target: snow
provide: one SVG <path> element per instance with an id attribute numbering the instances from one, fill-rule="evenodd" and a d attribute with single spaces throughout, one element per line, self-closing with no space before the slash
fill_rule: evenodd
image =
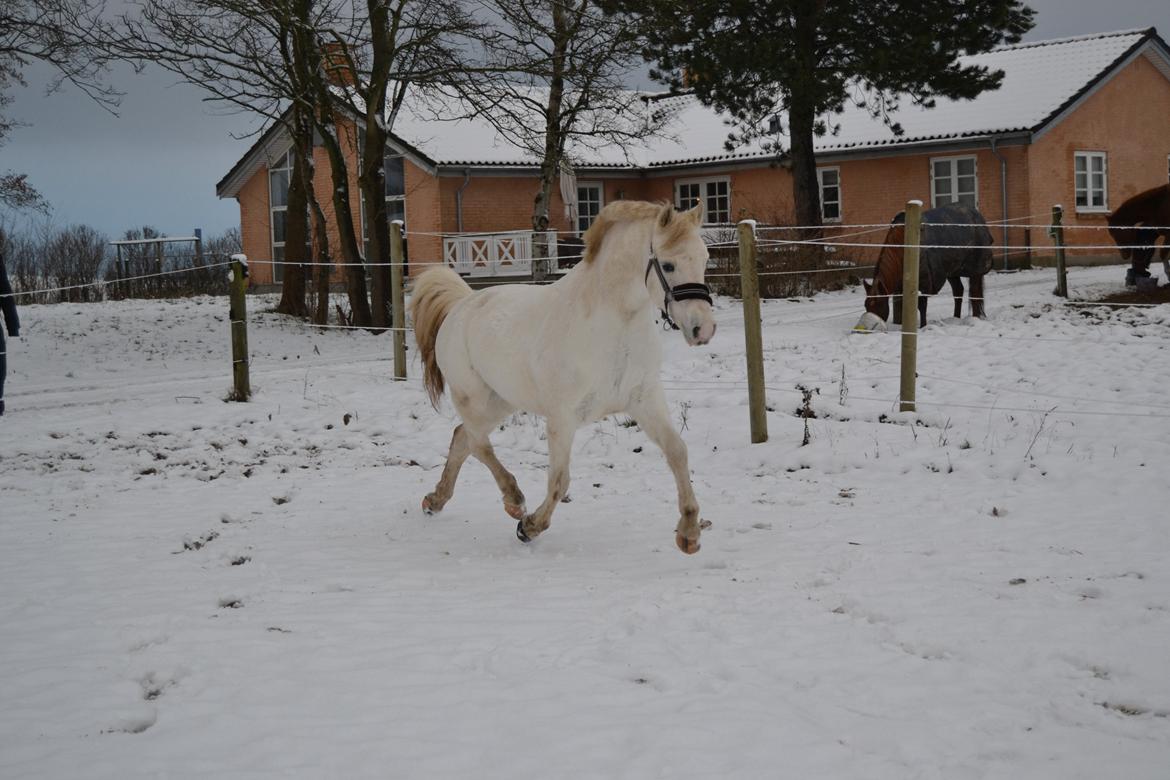
<path id="1" fill-rule="evenodd" d="M 613 418 L 580 430 L 574 446 L 572 497 L 534 544 L 519 544 L 488 471 L 470 462 L 446 511 L 426 518 L 418 503 L 438 478 L 454 418 L 431 410 L 417 378 L 394 384 L 388 336 L 309 328 L 269 313 L 273 298 L 249 299 L 254 401 L 226 404 L 231 368 L 227 298 L 22 307 L 23 338 L 9 341 L 10 372 L 0 468 L 0 777 L 564 777 L 1165 778 L 1170 761 L 1170 533 L 1164 465 L 1170 458 L 1170 316 L 1164 307 L 1076 311 L 1051 298 L 1052 271 L 989 276 L 987 321 L 943 319 L 950 301 L 936 301 L 918 347 L 920 415 L 896 413 L 899 334 L 850 334 L 863 305 L 860 289 L 763 304 L 771 441 L 750 445 L 739 303 L 717 298 L 718 337 L 694 350 L 665 332 L 667 396 L 688 445 L 702 516 L 713 523 L 695 557 L 674 549 L 675 495 L 664 460 L 638 429 Z M 520 415 L 494 436 L 497 452 L 533 501 L 543 495 L 545 448 L 539 421 Z M 1083 297 L 1120 286 L 1122 268 L 1071 269 L 1072 290 Z M 795 384 L 818 388 L 807 448 Z"/>

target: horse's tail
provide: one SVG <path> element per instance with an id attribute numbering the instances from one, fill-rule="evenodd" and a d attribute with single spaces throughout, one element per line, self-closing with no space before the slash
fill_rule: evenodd
<path id="1" fill-rule="evenodd" d="M 453 270 L 443 267 L 435 267 L 424 272 L 415 280 L 410 308 L 416 340 L 424 368 L 424 386 L 433 405 L 437 407 L 444 390 L 444 379 L 436 358 L 435 352 L 438 335 L 442 324 L 453 307 L 460 301 L 472 293 L 470 286 Z"/>

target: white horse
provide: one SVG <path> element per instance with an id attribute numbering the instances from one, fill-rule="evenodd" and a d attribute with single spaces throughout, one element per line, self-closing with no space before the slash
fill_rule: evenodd
<path id="1" fill-rule="evenodd" d="M 707 344 L 716 330 L 708 287 L 703 282 L 709 252 L 700 236 L 701 206 L 681 214 L 668 205 L 621 200 L 604 208 L 584 236 L 584 260 L 552 286 L 507 285 L 474 292 L 456 273 L 446 268 L 431 269 L 417 277 L 410 310 L 425 371 L 424 383 L 436 408 L 446 384 L 462 423 L 455 428 L 446 465 L 435 490 L 422 500 L 427 513 L 439 512 L 451 497 L 462 463 L 472 454 L 490 469 L 502 493 L 505 510 L 518 521 L 517 536 L 526 543 L 548 528 L 556 503 L 567 500 L 572 439 L 580 426 L 623 411 L 631 416 L 665 455 L 676 482 L 680 515 L 675 541 L 686 554 L 699 551 L 700 513 L 691 485 L 686 446 L 671 423 L 660 379 L 661 348 L 654 315 L 660 307 L 690 345 Z M 492 429 L 517 409 L 546 417 L 549 458 L 547 497 L 531 515 L 514 477 L 496 458 L 488 437 Z"/>

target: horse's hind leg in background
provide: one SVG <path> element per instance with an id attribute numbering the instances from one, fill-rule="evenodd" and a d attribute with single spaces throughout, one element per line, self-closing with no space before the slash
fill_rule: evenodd
<path id="1" fill-rule="evenodd" d="M 678 496 L 680 519 L 676 528 L 676 544 L 684 553 L 691 554 L 698 552 L 700 545 L 701 524 L 699 518 L 699 508 L 693 489 L 688 464 L 687 446 L 671 422 L 662 390 L 658 387 L 636 407 L 627 410 L 651 440 L 662 450 L 675 479 Z"/>
<path id="2" fill-rule="evenodd" d="M 576 429 L 576 423 L 568 419 L 560 420 L 549 418 L 547 422 L 547 437 L 549 453 L 548 480 L 548 493 L 534 513 L 520 517 L 516 532 L 519 539 L 524 542 L 530 541 L 549 527 L 552 514 L 557 505 L 567 494 L 569 482 L 569 469 L 572 443 Z"/>
<path id="3" fill-rule="evenodd" d="M 970 306 L 973 316 L 980 318 L 985 318 L 984 275 L 980 275 L 970 277 L 970 285 L 969 296 Z"/>
<path id="4" fill-rule="evenodd" d="M 954 317 L 961 320 L 962 314 L 962 303 L 964 291 L 964 287 L 960 276 L 956 276 L 948 279 L 954 299 Z"/>
<path id="5" fill-rule="evenodd" d="M 447 461 L 440 479 L 434 491 L 423 499 L 422 508 L 429 513 L 440 512 L 451 497 L 461 468 L 469 455 L 473 455 L 489 469 L 501 492 L 506 512 L 514 518 L 522 517 L 525 510 L 525 499 L 512 474 L 499 462 L 490 443 L 489 432 L 514 410 L 484 385 L 484 389 L 490 396 L 487 402 L 477 407 L 467 395 L 453 391 L 453 401 L 463 421 L 454 431 Z"/>

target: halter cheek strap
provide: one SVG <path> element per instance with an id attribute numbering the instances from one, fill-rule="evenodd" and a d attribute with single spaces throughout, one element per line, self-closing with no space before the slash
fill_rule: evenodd
<path id="1" fill-rule="evenodd" d="M 663 303 L 661 309 L 664 319 L 665 327 L 675 330 L 681 329 L 669 315 L 669 305 L 670 301 L 699 300 L 706 301 L 709 305 L 713 304 L 709 287 L 701 283 L 685 283 L 671 287 L 665 276 L 658 258 L 652 254 L 647 265 L 644 282 L 648 279 L 651 268 L 655 271 L 663 289 L 664 293 Z"/>

